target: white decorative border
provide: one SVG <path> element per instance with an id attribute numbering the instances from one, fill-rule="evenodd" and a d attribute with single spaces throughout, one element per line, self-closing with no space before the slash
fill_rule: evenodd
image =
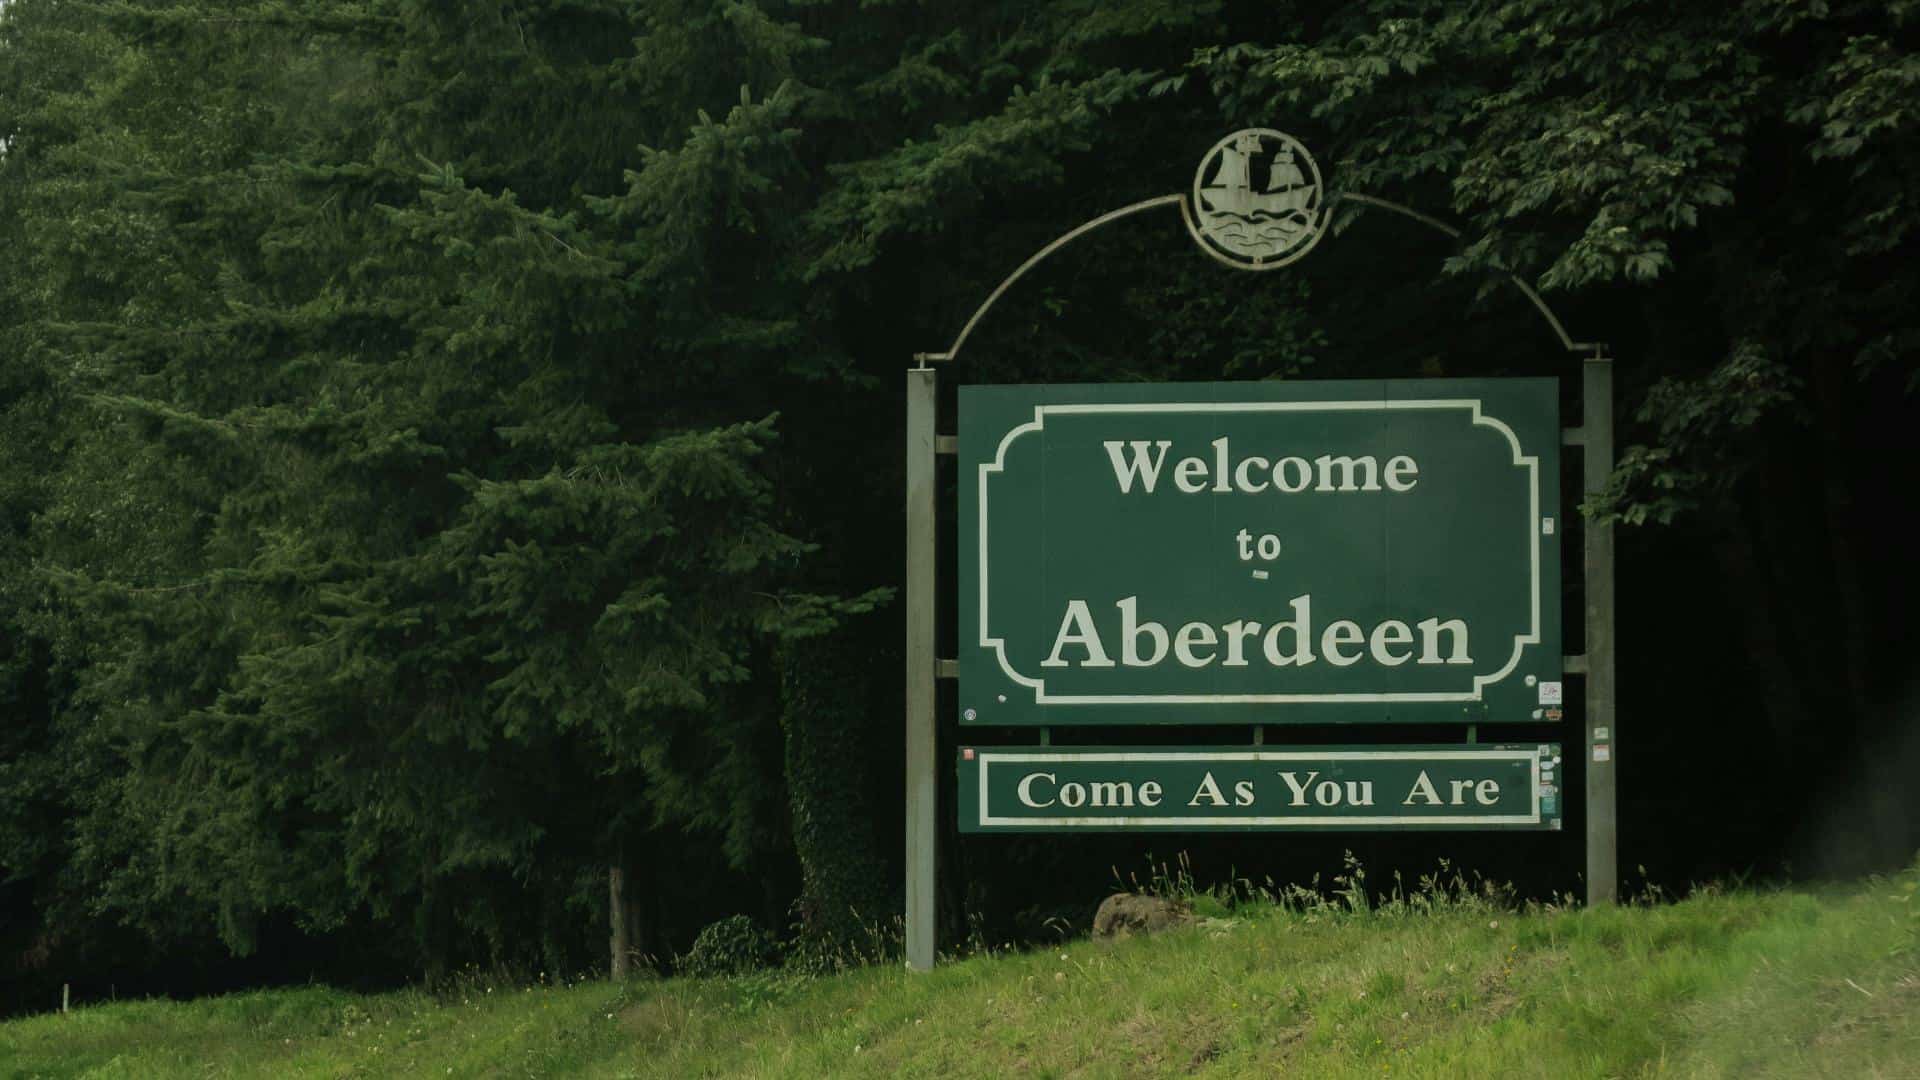
<path id="1" fill-rule="evenodd" d="M 1128 403 L 1036 405 L 1033 420 L 1010 429 L 999 442 L 993 462 L 979 464 L 978 529 L 980 647 L 992 649 L 1008 679 L 1034 690 L 1036 703 L 1074 705 L 1135 704 L 1244 704 L 1334 702 L 1370 703 L 1480 701 L 1485 687 L 1510 675 L 1518 665 L 1526 645 L 1539 643 L 1541 616 L 1540 485 L 1538 457 L 1523 454 L 1517 435 L 1506 423 L 1483 413 L 1480 399 L 1416 399 L 1400 401 Z M 1468 409 L 1473 426 L 1489 426 L 1505 436 L 1511 447 L 1514 465 L 1528 471 L 1530 496 L 1531 624 L 1528 634 L 1515 636 L 1513 650 L 1505 665 L 1492 675 L 1474 675 L 1472 691 L 1457 693 L 1404 693 L 1063 695 L 1047 693 L 1044 678 L 1030 678 L 1015 671 L 1005 655 L 1004 639 L 988 636 L 988 475 L 1004 471 L 1008 447 L 1020 435 L 1043 430 L 1046 416 L 1112 413 L 1190 413 L 1412 410 L 1449 408 Z"/>
<path id="2" fill-rule="evenodd" d="M 1406 751 L 1402 750 L 1179 752 L 1004 753 L 977 749 L 979 772 L 979 827 L 1008 826 L 1047 828 L 1102 826 L 1126 827 L 1231 826 L 1276 826 L 1283 825 L 1368 828 L 1389 825 L 1514 825 L 1541 824 L 1540 761 L 1538 750 L 1516 749 Z M 1308 815 L 1147 817 L 1116 816 L 1038 817 L 989 816 L 988 764 L 1001 763 L 1233 761 L 1275 762 L 1302 761 L 1461 760 L 1491 761 L 1529 760 L 1530 813 L 1513 815 L 1391 815 L 1338 818 Z"/>

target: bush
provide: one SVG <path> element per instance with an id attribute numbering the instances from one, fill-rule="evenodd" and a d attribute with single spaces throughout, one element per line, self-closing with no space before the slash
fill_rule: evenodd
<path id="1" fill-rule="evenodd" d="M 688 952 L 676 961 L 680 973 L 698 977 L 739 975 L 772 966 L 777 957 L 777 946 L 771 935 L 759 927 L 747 915 L 733 915 L 710 924 L 699 933 Z"/>

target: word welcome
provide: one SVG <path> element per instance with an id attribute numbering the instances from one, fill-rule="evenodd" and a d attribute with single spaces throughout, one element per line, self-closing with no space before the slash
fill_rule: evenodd
<path id="1" fill-rule="evenodd" d="M 1234 465 L 1228 437 L 1212 440 L 1213 460 L 1190 456 L 1179 459 L 1173 469 L 1173 485 L 1184 494 L 1240 492 L 1253 495 L 1273 489 L 1282 493 L 1356 491 L 1410 493 L 1419 481 L 1419 465 L 1410 455 L 1389 457 L 1383 468 L 1373 456 L 1321 455 L 1311 460 L 1293 456 L 1273 460 L 1256 455 L 1243 457 Z M 1103 441 L 1120 493 L 1131 494 L 1136 484 L 1148 495 L 1156 491 L 1172 442 L 1168 440 Z"/>

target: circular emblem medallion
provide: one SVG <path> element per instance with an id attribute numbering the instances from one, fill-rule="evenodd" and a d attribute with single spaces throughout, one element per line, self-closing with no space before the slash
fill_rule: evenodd
<path id="1" fill-rule="evenodd" d="M 1239 269 L 1270 270 L 1301 259 L 1320 239 L 1326 219 L 1322 180 L 1316 165 L 1300 141 L 1275 129 L 1251 128 L 1236 132 L 1217 142 L 1203 158 L 1196 173 L 1186 224 L 1201 247 L 1216 259 Z"/>

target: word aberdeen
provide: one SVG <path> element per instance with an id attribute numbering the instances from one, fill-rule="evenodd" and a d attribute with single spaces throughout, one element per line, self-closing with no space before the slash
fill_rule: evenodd
<path id="1" fill-rule="evenodd" d="M 1368 629 L 1349 619 L 1334 619 L 1315 637 L 1311 595 L 1293 597 L 1287 617 L 1267 625 L 1246 617 L 1215 626 L 1202 622 L 1187 622 L 1171 634 L 1163 623 L 1139 618 L 1137 595 L 1117 600 L 1118 625 L 1104 638 L 1085 599 L 1070 600 L 1043 667 L 1113 668 L 1117 665 L 1151 669 L 1170 657 L 1185 667 L 1249 667 L 1257 658 L 1274 667 L 1303 667 L 1322 661 L 1338 668 L 1366 662 L 1388 667 L 1404 665 L 1470 665 L 1468 625 L 1461 619 L 1425 618 L 1413 624 L 1389 618 Z M 1109 639 L 1118 643 L 1118 662 L 1108 646 Z"/>

